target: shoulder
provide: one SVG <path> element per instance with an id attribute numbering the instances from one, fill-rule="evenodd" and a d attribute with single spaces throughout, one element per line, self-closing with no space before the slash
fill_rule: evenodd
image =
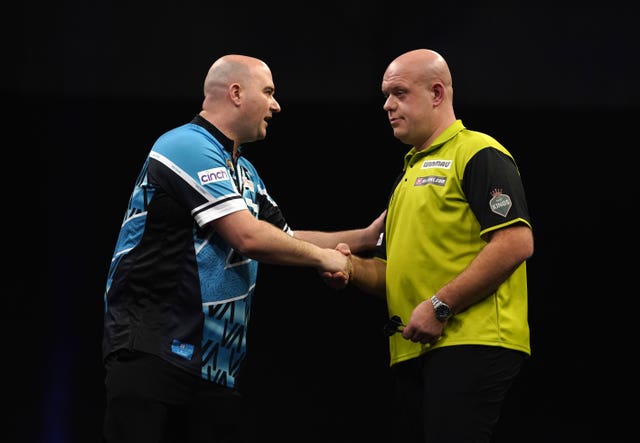
<path id="1" fill-rule="evenodd" d="M 510 157 L 513 157 L 508 150 L 495 138 L 489 134 L 474 130 L 464 129 L 457 134 L 454 138 L 450 140 L 449 147 L 455 150 L 457 154 L 461 155 L 469 159 L 487 148 L 492 148 Z"/>
<path id="2" fill-rule="evenodd" d="M 215 137 L 199 125 L 189 123 L 184 125 L 171 129 L 160 136 L 153 145 L 152 150 L 161 154 L 167 155 L 171 154 L 183 156 L 186 155 L 193 155 L 200 152 L 223 151 L 222 144 L 215 139 Z"/>

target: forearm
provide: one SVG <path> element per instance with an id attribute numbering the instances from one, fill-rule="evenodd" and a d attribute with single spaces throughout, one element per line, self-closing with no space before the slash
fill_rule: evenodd
<path id="1" fill-rule="evenodd" d="M 351 255 L 352 270 L 349 283 L 365 292 L 382 298 L 386 298 L 386 263 L 380 259 L 374 258 L 363 258 L 355 255 Z"/>
<path id="2" fill-rule="evenodd" d="M 276 228 L 268 223 L 262 221 L 258 221 L 250 236 L 245 236 L 240 251 L 242 254 L 261 262 L 278 265 L 305 266 L 319 268 L 322 262 L 323 245 L 307 241 L 302 238 L 295 238 Z"/>
<path id="3" fill-rule="evenodd" d="M 374 250 L 378 244 L 380 238 L 380 234 L 384 231 L 386 216 L 386 210 L 384 210 L 367 226 L 363 228 L 329 232 L 321 231 L 299 230 L 294 231 L 294 236 L 301 239 L 325 248 L 334 248 L 340 243 L 344 243 L 349 246 L 349 250 L 353 253 L 361 253 Z"/>
<path id="4" fill-rule="evenodd" d="M 357 253 L 373 249 L 376 245 L 377 239 L 377 234 L 371 232 L 365 228 L 330 232 L 319 231 L 297 230 L 294 232 L 294 236 L 299 239 L 309 242 L 324 248 L 335 248 L 338 243 L 344 243 L 348 244 L 352 252 Z"/>
<path id="5" fill-rule="evenodd" d="M 335 249 L 325 248 L 297 239 L 268 222 L 256 219 L 246 209 L 226 215 L 210 223 L 210 228 L 219 235 L 239 254 L 261 262 L 279 265 L 313 267 L 320 272 L 347 273 L 350 263 L 345 256 Z"/>
<path id="6" fill-rule="evenodd" d="M 504 229 L 494 234 L 494 238 L 485 246 L 465 270 L 447 284 L 437 291 L 438 298 L 446 302 L 457 312 L 483 299 L 497 290 L 500 285 L 506 281 L 509 277 L 533 252 L 533 240 L 530 229 L 524 226 Z"/>

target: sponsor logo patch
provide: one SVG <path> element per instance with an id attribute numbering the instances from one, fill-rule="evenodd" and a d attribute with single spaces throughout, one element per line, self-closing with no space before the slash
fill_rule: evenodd
<path id="1" fill-rule="evenodd" d="M 178 340 L 174 339 L 172 343 L 171 348 L 172 352 L 188 360 L 191 360 L 194 350 L 194 346 L 190 344 L 181 342 Z"/>
<path id="2" fill-rule="evenodd" d="M 503 217 L 506 217 L 509 211 L 512 206 L 512 202 L 510 198 L 507 194 L 502 194 L 502 189 L 494 188 L 491 192 L 492 197 L 489 202 L 489 204 L 491 211 Z"/>
<path id="3" fill-rule="evenodd" d="M 436 176 L 425 176 L 423 177 L 417 177 L 414 183 L 414 186 L 424 186 L 430 184 L 441 186 L 444 186 L 446 183 L 446 177 Z"/>
<path id="4" fill-rule="evenodd" d="M 230 180 L 230 177 L 226 168 L 222 167 L 214 168 L 198 172 L 198 177 L 201 184 L 205 185 L 209 183 L 216 182 L 224 180 Z"/>
<path id="5" fill-rule="evenodd" d="M 421 166 L 421 169 L 437 168 L 444 169 L 450 169 L 452 164 L 452 160 L 433 159 L 429 159 L 424 161 Z"/>

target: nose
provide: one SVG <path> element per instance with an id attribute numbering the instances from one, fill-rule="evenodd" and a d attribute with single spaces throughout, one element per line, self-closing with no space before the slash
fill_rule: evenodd
<path id="1" fill-rule="evenodd" d="M 271 108 L 272 112 L 277 113 L 281 111 L 281 108 L 277 100 L 273 97 L 272 98 L 272 104 Z"/>
<path id="2" fill-rule="evenodd" d="M 392 106 L 391 102 L 392 98 L 392 96 L 388 96 L 390 97 L 387 97 L 383 105 L 383 110 L 388 111 L 390 110 Z"/>

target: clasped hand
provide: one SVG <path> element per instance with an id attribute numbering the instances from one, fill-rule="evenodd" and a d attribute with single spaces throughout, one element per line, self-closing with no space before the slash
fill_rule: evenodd
<path id="1" fill-rule="evenodd" d="M 351 260 L 351 252 L 349 246 L 345 243 L 340 243 L 336 246 L 335 250 L 341 253 L 346 259 L 346 263 L 344 269 L 336 272 L 324 271 L 320 271 L 319 273 L 326 285 L 333 289 L 338 290 L 345 288 L 348 284 L 353 274 L 353 264 Z"/>

